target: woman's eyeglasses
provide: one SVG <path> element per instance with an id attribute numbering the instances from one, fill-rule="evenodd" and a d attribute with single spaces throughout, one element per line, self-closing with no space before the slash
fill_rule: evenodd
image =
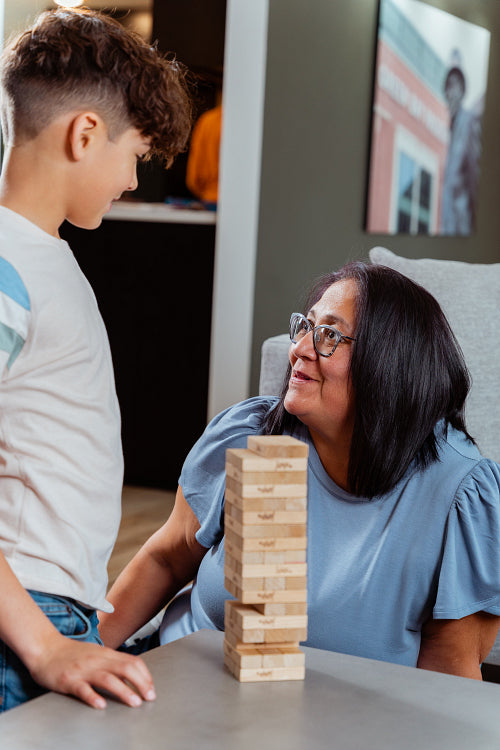
<path id="1" fill-rule="evenodd" d="M 322 325 L 314 327 L 302 314 L 296 312 L 291 314 L 289 332 L 292 343 L 296 344 L 309 333 L 313 332 L 313 343 L 315 351 L 319 356 L 326 357 L 330 357 L 335 351 L 338 345 L 342 341 L 354 341 L 357 339 L 344 335 L 333 326 L 326 325 Z"/>

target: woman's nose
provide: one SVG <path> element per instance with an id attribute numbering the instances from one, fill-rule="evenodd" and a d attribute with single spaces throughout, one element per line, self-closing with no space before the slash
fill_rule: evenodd
<path id="1" fill-rule="evenodd" d="M 291 352 L 298 358 L 306 358 L 313 359 L 317 358 L 317 354 L 314 345 L 313 339 L 314 331 L 310 331 L 295 343 L 291 342 Z"/>

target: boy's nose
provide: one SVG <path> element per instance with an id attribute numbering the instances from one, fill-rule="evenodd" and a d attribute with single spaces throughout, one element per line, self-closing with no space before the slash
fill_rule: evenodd
<path id="1" fill-rule="evenodd" d="M 137 189 L 138 185 L 138 183 L 137 172 L 135 168 L 132 177 L 132 179 L 127 188 L 128 191 L 132 191 Z"/>

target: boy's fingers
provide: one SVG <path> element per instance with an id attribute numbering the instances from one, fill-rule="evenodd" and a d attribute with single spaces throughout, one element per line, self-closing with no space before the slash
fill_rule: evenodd
<path id="1" fill-rule="evenodd" d="M 156 698 L 152 676 L 142 658 L 93 644 L 79 643 L 63 637 L 58 642 L 58 651 L 55 657 L 49 658 L 46 651 L 44 663 L 33 673 L 33 678 L 48 688 L 66 694 L 71 694 L 95 708 L 104 708 L 107 701 L 92 688 L 105 691 L 130 706 L 139 706 L 143 700 L 151 701 Z"/>
<path id="2" fill-rule="evenodd" d="M 106 700 L 93 689 L 88 683 L 82 682 L 81 684 L 75 685 L 71 691 L 72 694 L 83 702 L 96 709 L 104 709 L 106 706 Z"/>
<path id="3" fill-rule="evenodd" d="M 108 694 L 113 696 L 120 701 L 131 707 L 139 707 L 142 703 L 142 698 L 132 688 L 121 679 L 112 673 L 107 672 L 98 675 L 93 681 L 94 686 L 105 691 Z"/>
<path id="4" fill-rule="evenodd" d="M 120 669 L 112 670 L 123 680 L 125 680 L 135 688 L 143 699 L 150 701 L 156 698 L 154 687 L 153 679 L 149 670 L 141 658 L 136 656 L 127 655 L 125 660 L 120 664 Z M 112 653 L 116 655 L 117 651 Z M 120 656 L 126 656 L 121 653 Z"/>

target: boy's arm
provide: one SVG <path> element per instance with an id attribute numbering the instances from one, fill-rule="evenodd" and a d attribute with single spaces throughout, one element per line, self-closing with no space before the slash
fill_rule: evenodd
<path id="1" fill-rule="evenodd" d="M 136 706 L 142 702 L 140 696 L 148 701 L 155 698 L 152 678 L 146 666 L 141 659 L 94 644 L 77 642 L 60 634 L 20 584 L 0 551 L 0 575 L 2 598 L 9 605 L 0 607 L 0 637 L 21 659 L 35 681 L 46 688 L 62 693 L 74 695 L 95 708 L 105 708 L 106 702 L 103 697 L 95 692 L 94 688 L 105 690 L 130 706 Z M 127 682 L 138 691 L 132 689 Z"/>
<path id="2" fill-rule="evenodd" d="M 100 613 L 99 629 L 101 637 L 106 645 L 116 648 L 160 611 L 181 588 L 193 579 L 207 550 L 198 543 L 195 537 L 200 525 L 198 520 L 185 499 L 181 488 L 178 487 L 174 508 L 168 520 L 143 546 L 120 575 L 107 596 L 115 609 L 114 613 Z"/>

